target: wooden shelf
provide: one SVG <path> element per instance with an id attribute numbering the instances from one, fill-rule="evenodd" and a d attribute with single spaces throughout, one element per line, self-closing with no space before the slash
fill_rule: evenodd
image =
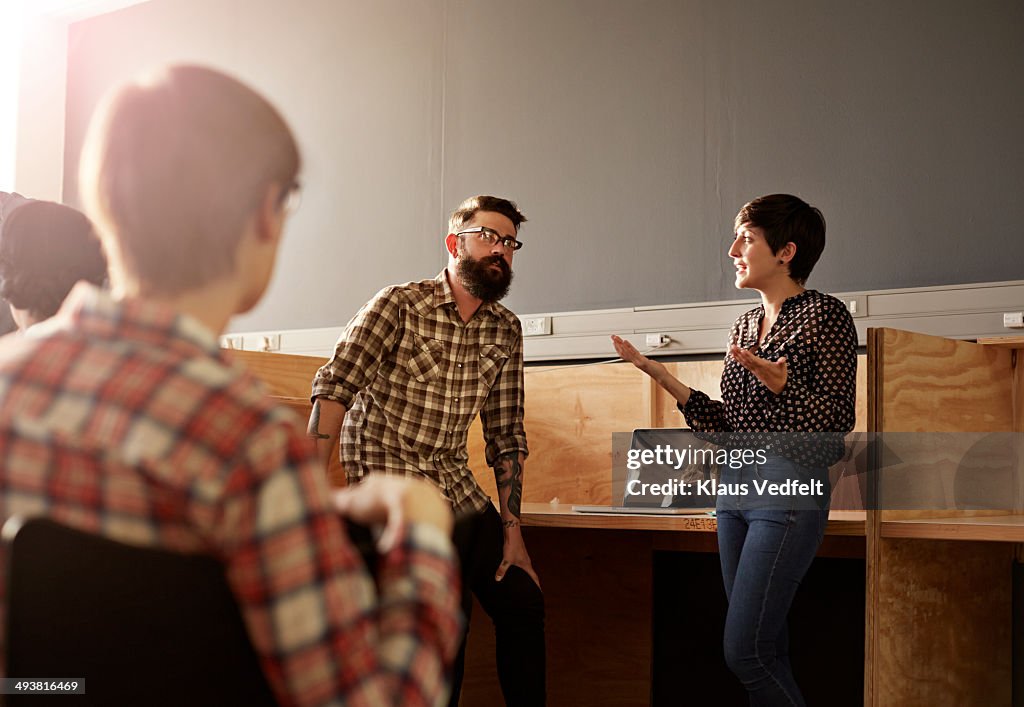
<path id="1" fill-rule="evenodd" d="M 1018 335 L 1016 336 L 982 337 L 977 339 L 977 343 L 982 344 L 1006 347 L 1016 349 L 1024 348 L 1024 335 Z"/>
<path id="2" fill-rule="evenodd" d="M 1024 542 L 1024 515 L 1005 515 L 999 516 L 960 518 L 934 518 L 882 521 L 880 531 L 883 538 L 906 538 L 948 540 Z"/>
<path id="3" fill-rule="evenodd" d="M 716 520 L 708 515 L 690 516 L 636 515 L 608 513 L 582 513 L 571 511 L 571 504 L 524 503 L 522 509 L 523 526 L 603 529 L 708 532 L 717 532 Z M 831 511 L 826 535 L 865 536 L 866 513 L 862 511 Z"/>

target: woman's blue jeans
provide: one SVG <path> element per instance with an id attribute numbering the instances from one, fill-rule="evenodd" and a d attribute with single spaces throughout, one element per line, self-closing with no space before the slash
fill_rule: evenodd
<path id="1" fill-rule="evenodd" d="M 800 466 L 785 458 L 769 456 L 765 464 L 751 464 L 738 469 L 723 469 L 720 482 L 731 484 L 746 484 L 747 494 L 719 494 L 717 501 L 717 531 L 721 565 L 728 602 L 724 639 L 725 661 L 748 691 L 751 705 L 805 705 L 803 698 L 793 676 L 789 659 L 787 617 L 794 596 L 821 543 L 827 522 L 830 492 L 827 468 L 814 469 Z M 780 482 L 794 478 L 806 482 L 820 480 L 822 492 L 815 497 L 758 496 L 754 481 Z"/>

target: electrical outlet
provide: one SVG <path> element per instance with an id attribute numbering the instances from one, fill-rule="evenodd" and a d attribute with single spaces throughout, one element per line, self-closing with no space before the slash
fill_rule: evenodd
<path id="1" fill-rule="evenodd" d="M 843 300 L 846 305 L 849 312 L 854 318 L 867 316 L 867 306 L 866 297 L 862 296 L 858 296 L 854 297 L 848 297 Z"/>
<path id="2" fill-rule="evenodd" d="M 538 336 L 551 334 L 551 317 L 530 317 L 522 319 L 523 333 L 524 336 Z"/>
<path id="3" fill-rule="evenodd" d="M 647 348 L 651 348 L 660 347 L 668 343 L 669 339 L 667 335 L 661 333 L 645 334 L 645 344 Z"/>
<path id="4" fill-rule="evenodd" d="M 232 349 L 239 350 L 243 349 L 244 337 L 236 335 L 234 336 L 229 335 L 221 337 L 221 347 L 227 349 Z"/>
<path id="5" fill-rule="evenodd" d="M 1003 313 L 1003 326 L 1006 328 L 1024 328 L 1024 312 L 1010 312 L 1006 313 Z"/>
<path id="6" fill-rule="evenodd" d="M 281 334 L 270 334 L 261 336 L 260 350 L 265 352 L 278 351 L 281 347 Z"/>

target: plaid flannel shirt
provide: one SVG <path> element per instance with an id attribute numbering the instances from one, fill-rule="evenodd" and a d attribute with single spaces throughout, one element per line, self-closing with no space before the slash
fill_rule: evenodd
<path id="1" fill-rule="evenodd" d="M 424 476 L 436 483 L 456 509 L 482 510 L 491 502 L 468 469 L 467 432 L 478 413 L 481 417 L 489 466 L 506 453 L 528 454 L 523 419 L 524 388 L 521 323 L 513 313 L 498 303 L 483 303 L 468 323 L 462 320 L 444 270 L 434 279 L 385 288 L 366 304 L 349 323 L 338 341 L 333 358 L 319 370 L 313 383 L 312 398 L 323 397 L 342 403 L 347 411 L 341 435 L 341 459 L 350 480 L 372 471 Z"/>
<path id="2" fill-rule="evenodd" d="M 461 634 L 458 583 L 450 541 L 436 527 L 410 526 L 396 549 L 381 560 L 376 587 L 333 510 L 326 481 L 314 449 L 295 414 L 268 399 L 261 384 L 219 351 L 216 337 L 196 321 L 157 304 L 136 300 L 117 303 L 91 286 L 78 285 L 57 317 L 0 342 L 0 510 L 2 516 L 43 514 L 68 525 L 130 543 L 214 555 L 222 561 L 263 668 L 281 705 L 326 705 L 444 704 L 445 674 Z"/>

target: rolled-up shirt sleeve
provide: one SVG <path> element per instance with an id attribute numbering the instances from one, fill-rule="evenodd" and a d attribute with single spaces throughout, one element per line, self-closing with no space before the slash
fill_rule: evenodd
<path id="1" fill-rule="evenodd" d="M 524 368 L 521 330 L 519 330 L 512 345 L 509 357 L 498 375 L 480 412 L 486 446 L 485 454 L 488 465 L 493 466 L 497 459 L 511 453 L 528 454 L 526 434 L 523 422 L 524 412 Z"/>
<path id="2" fill-rule="evenodd" d="M 398 336 L 401 313 L 396 288 L 390 287 L 382 290 L 363 306 L 346 326 L 336 345 L 332 358 L 318 370 L 313 382 L 311 400 L 322 397 L 338 402 L 349 409 L 357 394 L 372 382 L 383 360 L 395 347 Z"/>

